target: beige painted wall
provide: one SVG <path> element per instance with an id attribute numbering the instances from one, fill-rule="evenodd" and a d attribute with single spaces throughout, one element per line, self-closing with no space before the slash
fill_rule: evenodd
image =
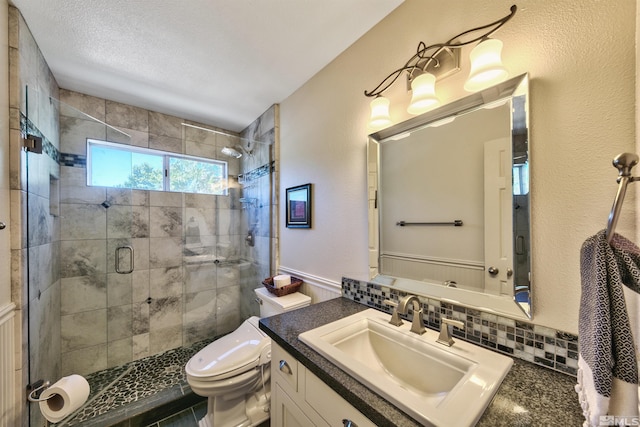
<path id="1" fill-rule="evenodd" d="M 635 0 L 604 1 L 600 0 L 521 0 L 517 16 L 495 35 L 504 42 L 503 60 L 513 76 L 529 71 L 531 79 L 532 234 L 535 323 L 576 333 L 580 290 L 579 251 L 585 238 L 604 228 L 616 189 L 616 171 L 611 165 L 611 159 L 620 152 L 635 150 Z M 280 266 L 339 282 L 343 275 L 359 278 L 367 274 L 366 135 L 370 100 L 363 96 L 363 90 L 372 88 L 389 73 L 401 65 L 414 53 L 419 40 L 429 44 L 443 41 L 462 31 L 490 22 L 508 13 L 511 1 L 468 0 L 463 2 L 445 2 L 433 0 L 408 0 L 281 104 L 281 199 L 285 188 L 309 182 L 314 184 L 313 228 L 309 230 L 290 230 L 280 226 Z M 469 69 L 468 52 L 465 48 L 461 72 L 438 83 L 437 88 L 444 103 L 465 96 L 462 86 Z M 395 123 L 410 117 L 405 111 L 409 98 L 402 83 L 386 93 L 392 102 L 391 115 Z M 633 200 L 624 207 L 617 231 L 632 238 L 635 232 L 635 212 Z"/>

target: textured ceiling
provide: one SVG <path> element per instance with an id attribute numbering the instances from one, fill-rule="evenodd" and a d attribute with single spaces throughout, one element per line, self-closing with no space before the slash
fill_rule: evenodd
<path id="1" fill-rule="evenodd" d="M 399 5 L 404 0 L 10 0 L 21 12 L 53 73 L 60 87 L 236 131 L 242 130 L 273 104 L 281 102 Z"/>

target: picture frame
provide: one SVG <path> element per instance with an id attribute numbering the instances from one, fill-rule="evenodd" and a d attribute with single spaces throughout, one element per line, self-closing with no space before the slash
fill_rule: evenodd
<path id="1" fill-rule="evenodd" d="M 286 188 L 286 228 L 311 228 L 312 220 L 312 211 L 311 207 L 312 195 L 311 193 L 312 189 L 311 183 L 302 185 L 294 187 Z"/>

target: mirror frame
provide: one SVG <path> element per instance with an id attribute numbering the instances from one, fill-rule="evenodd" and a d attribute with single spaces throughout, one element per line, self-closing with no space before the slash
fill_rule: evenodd
<path id="1" fill-rule="evenodd" d="M 380 161 L 379 152 L 381 144 L 402 134 L 422 129 L 438 121 L 447 119 L 483 108 L 491 103 L 507 101 L 511 103 L 511 123 L 512 165 L 525 162 L 530 164 L 529 77 L 526 73 L 501 83 L 369 135 L 367 158 L 369 189 L 375 188 L 375 194 L 369 196 L 369 248 L 372 259 L 376 259 L 376 265 L 370 265 L 370 282 L 415 294 L 436 298 L 448 302 L 515 318 L 532 319 L 531 241 L 530 190 L 527 194 L 526 217 L 528 221 L 528 236 L 524 239 L 525 243 L 516 242 L 515 228 L 516 224 L 514 220 L 513 244 L 515 260 L 516 245 L 526 253 L 527 283 L 516 283 L 515 278 L 519 276 L 514 273 L 513 296 L 496 295 L 447 286 L 442 284 L 379 274 L 380 256 L 379 244 L 380 228 L 380 212 L 377 208 L 377 191 L 380 187 Z M 514 102 L 516 98 L 522 103 L 518 108 L 514 108 Z M 512 210 L 514 217 L 516 207 L 515 202 Z M 375 170 L 371 169 L 375 163 Z"/>

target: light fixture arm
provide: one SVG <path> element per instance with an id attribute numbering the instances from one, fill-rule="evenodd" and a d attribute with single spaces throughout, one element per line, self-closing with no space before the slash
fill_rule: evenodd
<path id="1" fill-rule="evenodd" d="M 417 48 L 417 52 L 405 63 L 403 67 L 397 69 L 391 73 L 378 84 L 373 90 L 369 91 L 365 90 L 364 95 L 368 97 L 378 97 L 391 86 L 392 86 L 403 73 L 405 70 L 409 74 L 409 78 L 413 78 L 413 74 L 416 70 L 425 71 L 433 63 L 436 68 L 440 66 L 437 56 L 441 53 L 446 50 L 456 49 L 485 39 L 494 33 L 499 29 L 514 16 L 517 10 L 517 5 L 512 5 L 510 9 L 510 13 L 504 17 L 494 22 L 465 31 L 453 37 L 444 43 L 438 43 L 427 46 L 424 42 L 420 41 Z M 466 41 L 454 41 L 482 30 L 487 30 L 476 37 Z"/>

